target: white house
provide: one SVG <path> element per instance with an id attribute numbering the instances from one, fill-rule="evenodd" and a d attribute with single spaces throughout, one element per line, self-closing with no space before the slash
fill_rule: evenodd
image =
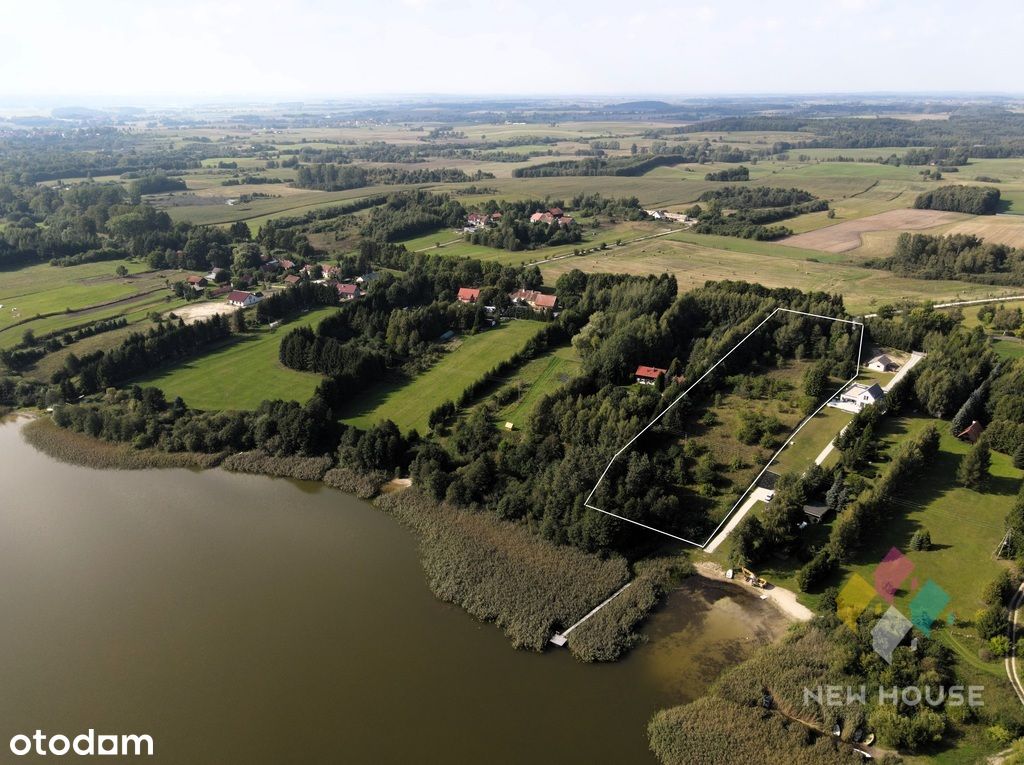
<path id="1" fill-rule="evenodd" d="M 859 383 L 855 383 L 838 395 L 838 400 L 839 404 L 854 408 L 856 411 L 860 411 L 864 406 L 876 404 L 884 398 L 884 391 L 877 383 L 867 386 Z"/>
<path id="2" fill-rule="evenodd" d="M 901 368 L 899 364 L 886 354 L 882 354 L 870 359 L 867 363 L 867 367 L 872 370 L 883 372 L 894 372 Z"/>
<path id="3" fill-rule="evenodd" d="M 262 299 L 260 295 L 251 292 L 236 290 L 230 293 L 227 298 L 228 304 L 244 308 L 254 305 Z"/>

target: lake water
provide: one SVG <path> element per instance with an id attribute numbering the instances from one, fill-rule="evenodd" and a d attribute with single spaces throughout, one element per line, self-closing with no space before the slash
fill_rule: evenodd
<path id="1" fill-rule="evenodd" d="M 497 629 L 435 599 L 426 586 L 411 533 L 365 502 L 317 485 L 216 471 L 100 471 L 59 463 L 23 443 L 17 421 L 0 426 L 0 761 L 9 759 L 8 743 L 14 734 L 134 733 L 154 736 L 155 762 L 188 764 L 337 763 L 650 763 L 645 727 L 654 710 L 694 698 L 724 666 L 770 635 L 748 626 L 762 618 L 779 626 L 770 606 L 724 587 L 683 587 L 645 627 L 651 641 L 615 665 L 583 665 L 562 648 L 538 654 L 515 651 Z"/>

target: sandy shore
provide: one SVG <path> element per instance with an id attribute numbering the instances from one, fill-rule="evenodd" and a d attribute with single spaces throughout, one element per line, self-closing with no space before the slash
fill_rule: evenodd
<path id="1" fill-rule="evenodd" d="M 789 618 L 795 621 L 809 621 L 814 615 L 812 611 L 798 602 L 796 594 L 789 590 L 769 584 L 767 588 L 763 590 L 746 585 L 740 580 L 734 579 L 730 580 L 725 576 L 725 572 L 720 565 L 711 561 L 704 561 L 694 564 L 698 574 L 707 578 L 730 583 L 752 596 L 766 599 L 774 605 Z"/>

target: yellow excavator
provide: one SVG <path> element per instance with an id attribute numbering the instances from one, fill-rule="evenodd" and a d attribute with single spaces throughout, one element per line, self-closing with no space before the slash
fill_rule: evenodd
<path id="1" fill-rule="evenodd" d="M 767 580 L 761 577 L 758 577 L 755 573 L 742 566 L 741 571 L 745 581 L 752 586 L 764 589 L 763 588 L 767 586 Z"/>

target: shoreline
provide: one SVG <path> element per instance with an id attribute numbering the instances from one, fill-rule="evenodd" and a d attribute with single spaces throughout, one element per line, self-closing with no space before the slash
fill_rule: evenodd
<path id="1" fill-rule="evenodd" d="M 752 597 L 771 602 L 776 608 L 792 622 L 808 622 L 814 617 L 814 613 L 799 602 L 795 593 L 787 589 L 772 585 L 763 590 L 743 585 L 735 579 L 730 579 L 725 576 L 725 572 L 719 564 L 712 561 L 701 561 L 693 564 L 697 575 L 709 580 L 725 583 L 730 585 L 735 589 L 743 592 Z"/>

